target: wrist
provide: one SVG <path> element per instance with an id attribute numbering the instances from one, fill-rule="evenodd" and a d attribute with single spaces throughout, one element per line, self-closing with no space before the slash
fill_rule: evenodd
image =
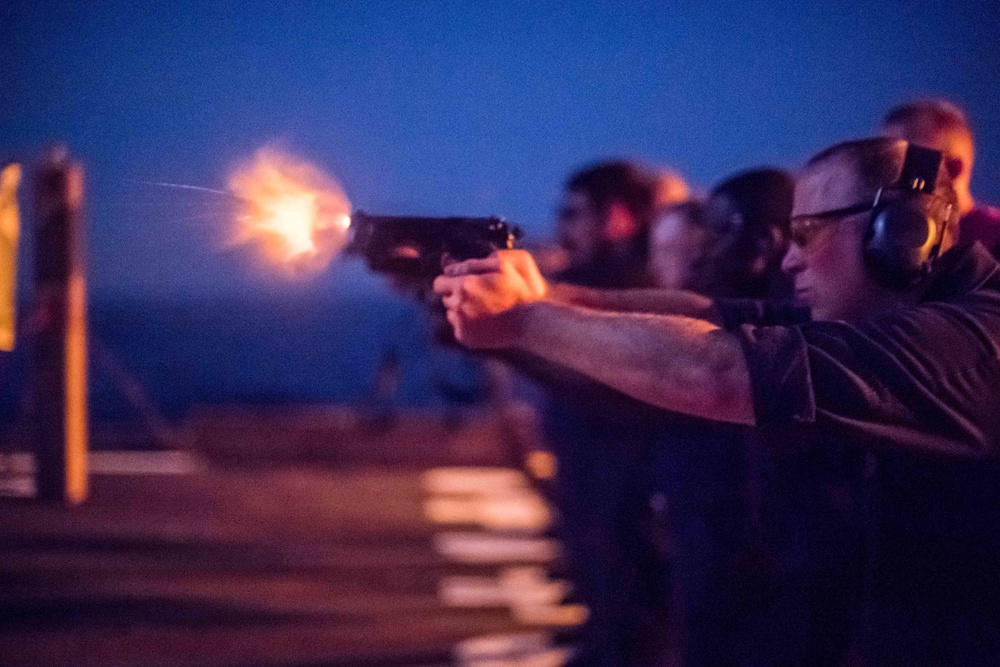
<path id="1" fill-rule="evenodd" d="M 517 305 L 508 312 L 509 319 L 507 324 L 510 335 L 510 339 L 508 347 L 527 351 L 531 343 L 530 339 L 536 322 L 541 313 L 548 306 L 544 300 L 538 300 Z"/>
<path id="2" fill-rule="evenodd" d="M 545 294 L 545 298 L 561 304 L 572 305 L 578 297 L 581 288 L 567 283 L 549 283 Z"/>

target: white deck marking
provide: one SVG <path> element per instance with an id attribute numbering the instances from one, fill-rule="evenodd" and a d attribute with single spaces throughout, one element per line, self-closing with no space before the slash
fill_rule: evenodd
<path id="1" fill-rule="evenodd" d="M 429 494 L 488 494 L 492 492 L 514 488 L 530 488 L 530 483 L 524 473 L 516 469 L 493 467 L 444 467 L 425 471 L 421 477 L 424 490 Z"/>
<path id="2" fill-rule="evenodd" d="M 88 453 L 88 467 L 90 474 L 103 475 L 182 475 L 195 474 L 204 470 L 204 465 L 197 457 L 188 452 L 182 451 L 92 451 Z M 13 473 L 31 475 L 35 469 L 35 462 L 33 453 L 19 452 L 7 454 L 0 454 L 0 475 Z"/>
<path id="3" fill-rule="evenodd" d="M 559 555 L 559 545 L 555 540 L 543 538 L 509 537 L 485 533 L 463 532 L 444 532 L 433 536 L 433 543 L 436 552 L 453 561 L 465 563 L 500 563 L 523 562 L 547 563 L 552 561 Z"/>
<path id="4" fill-rule="evenodd" d="M 570 656 L 570 650 L 553 646 L 551 634 L 540 632 L 481 636 L 465 640 L 457 644 L 454 649 L 455 665 L 459 667 L 559 667 L 565 664 Z"/>
<path id="5" fill-rule="evenodd" d="M 96 451 L 88 453 L 88 474 L 96 476 L 125 475 L 191 475 L 204 471 L 204 465 L 197 457 L 188 452 L 180 451 Z M 32 497 L 36 496 L 35 473 L 35 459 L 32 453 L 19 452 L 0 455 L 0 497 Z"/>

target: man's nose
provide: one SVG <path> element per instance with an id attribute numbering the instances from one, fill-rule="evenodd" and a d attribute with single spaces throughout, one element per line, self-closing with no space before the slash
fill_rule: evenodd
<path id="1" fill-rule="evenodd" d="M 781 269 L 788 275 L 793 276 L 805 269 L 805 260 L 804 253 L 801 247 L 794 243 L 790 243 L 781 264 Z"/>

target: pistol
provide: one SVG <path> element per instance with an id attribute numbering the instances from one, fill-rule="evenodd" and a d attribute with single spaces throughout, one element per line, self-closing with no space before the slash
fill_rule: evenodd
<path id="1" fill-rule="evenodd" d="M 486 257 L 496 250 L 514 248 L 517 241 L 522 235 L 520 228 L 496 217 L 425 217 L 372 215 L 356 211 L 351 217 L 349 231 L 350 239 L 345 252 L 363 257 L 370 269 L 389 276 L 398 283 L 426 287 L 440 274 L 447 262 Z"/>

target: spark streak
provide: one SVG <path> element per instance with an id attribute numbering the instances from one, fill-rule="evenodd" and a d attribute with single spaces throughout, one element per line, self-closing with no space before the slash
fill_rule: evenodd
<path id="1" fill-rule="evenodd" d="M 236 197 L 233 193 L 222 190 L 195 185 L 164 182 L 138 181 L 136 182 L 147 185 L 163 187 L 183 189 L 199 191 L 217 194 L 229 197 Z"/>

